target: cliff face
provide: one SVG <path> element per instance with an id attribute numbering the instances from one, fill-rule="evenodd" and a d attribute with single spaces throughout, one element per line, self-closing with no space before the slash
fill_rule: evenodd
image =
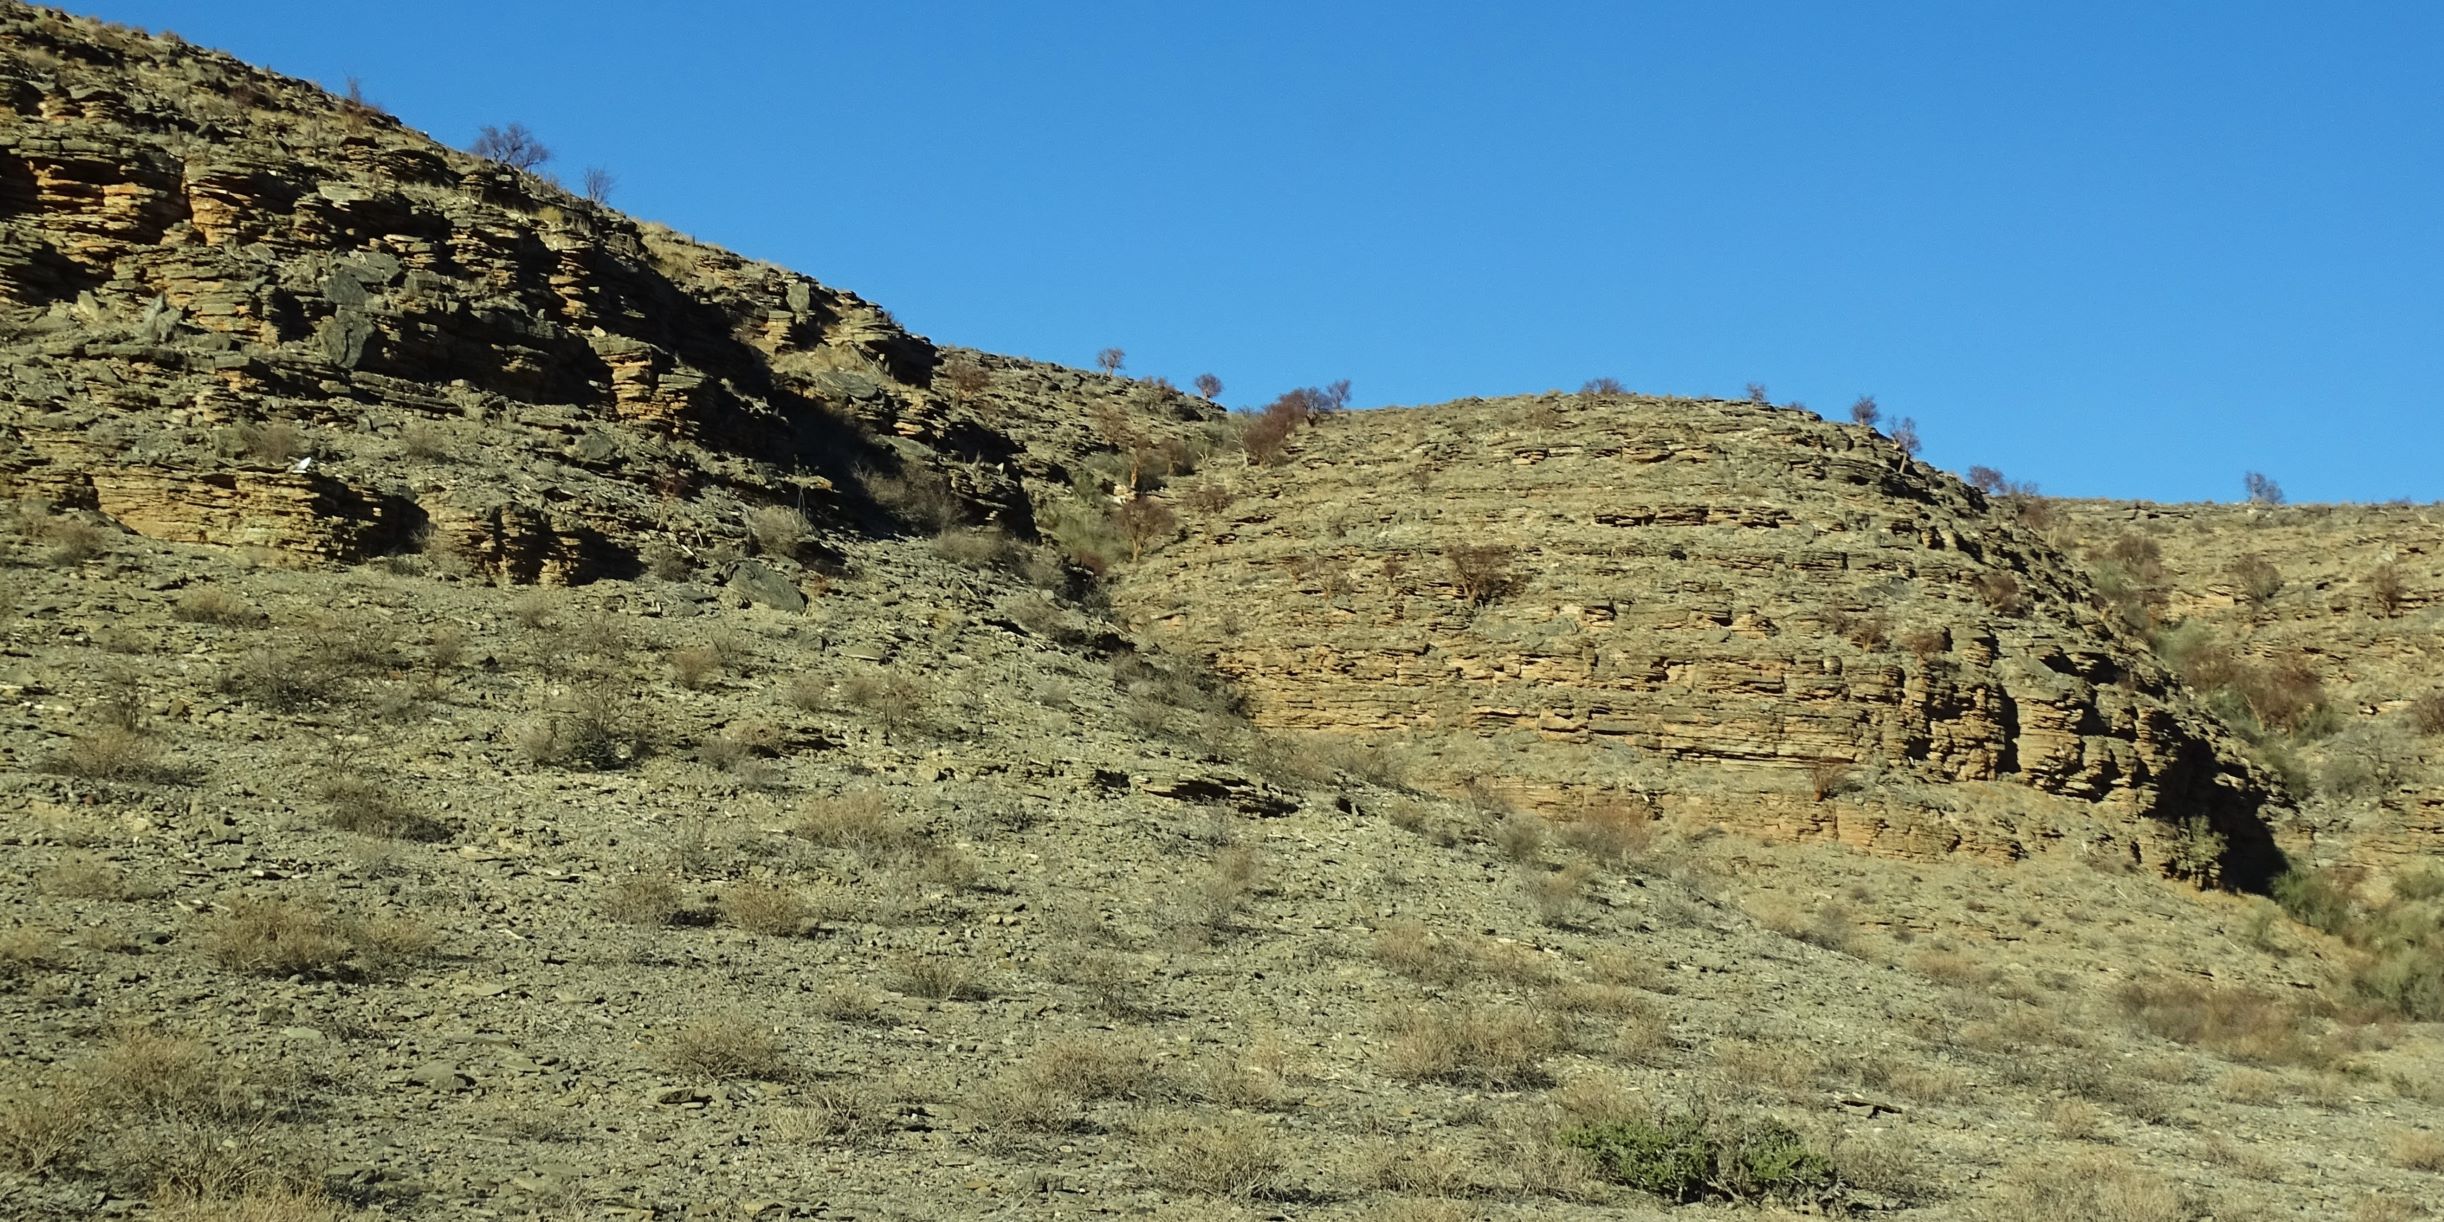
<path id="1" fill-rule="evenodd" d="M 574 581 L 633 572 L 644 539 L 715 551 L 754 503 L 802 505 L 820 522 L 860 518 L 870 475 L 947 484 L 968 515 L 1031 531 L 1032 497 L 1063 487 L 1077 458 L 1100 443 L 1084 428 L 1033 427 L 1108 407 L 1172 430 L 1217 413 L 1202 401 L 1117 380 L 1004 359 L 956 393 L 938 383 L 944 353 L 859 297 L 638 222 L 550 183 L 440 146 L 379 113 L 218 54 L 13 5 L 0 9 L 0 430 L 0 492 L 96 510 L 150 537 L 249 548 L 276 559 L 354 559 L 436 536 L 487 570 L 514 580 Z"/>
<path id="2" fill-rule="evenodd" d="M 2177 653 L 2233 655 L 2256 667 L 2290 666 L 2314 680 L 2324 706 L 2294 728 L 2269 727 L 2264 751 L 2285 764 L 2302 802 L 2296 824 L 2314 859 L 2386 872 L 2432 859 L 2444 841 L 2444 750 L 2438 750 L 2444 715 L 2444 511 L 2432 506 L 2265 506 L 2092 501 L 2059 503 L 2060 539 L 2135 598 L 2151 601 Z M 2237 716 L 2249 716 L 2244 698 L 2225 692 Z"/>
<path id="3" fill-rule="evenodd" d="M 1771 835 L 1831 838 L 1883 853 L 2011 858 L 2063 839 L 2179 872 L 2222 871 L 2235 882 L 2260 881 L 2277 857 L 2257 812 L 2264 781 L 2141 646 L 2113 632 L 2070 563 L 1957 481 L 1912 461 L 1886 440 L 1800 412 L 1724 402 L 1548 396 L 1325 417 L 1283 465 L 1231 472 L 1190 500 L 1228 506 L 1191 518 L 1188 538 L 1132 568 L 1119 589 L 1123 609 L 1179 648 L 1203 651 L 1251 694 L 1260 724 L 1391 742 L 1411 775 L 1444 788 L 1487 787 L 1560 815 L 1622 802 Z"/>

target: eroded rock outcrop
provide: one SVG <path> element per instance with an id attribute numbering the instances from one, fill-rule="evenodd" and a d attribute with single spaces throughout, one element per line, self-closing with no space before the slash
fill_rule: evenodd
<path id="1" fill-rule="evenodd" d="M 2013 857 L 2065 839 L 2179 872 L 2222 871 L 2235 882 L 2261 881 L 2277 855 L 2258 815 L 2264 781 L 2137 642 L 2115 635 L 2078 572 L 1955 480 L 1911 460 L 1886 440 L 1800 412 L 1724 402 L 1548 396 L 1324 417 L 1284 465 L 1237 471 L 1192 498 L 1228 507 L 1191 517 L 1188 537 L 1133 568 L 1119 590 L 1124 609 L 1177 647 L 1202 651 L 1249 692 L 1261 724 L 1391 741 L 1414 777 L 1443 788 L 1483 787 L 1566 817 L 1592 803 L 1630 803 L 1764 833 L 1829 838 L 1883 852 Z"/>
<path id="2" fill-rule="evenodd" d="M 1026 427 L 1110 406 L 1162 430 L 1216 414 L 1204 401 L 1125 381 L 999 359 L 979 385 L 955 394 L 935 385 L 944 354 L 859 297 L 638 222 L 550 183 L 443 147 L 374 110 L 180 42 L 14 5 L 0 11 L 0 493 L 95 509 L 148 536 L 246 548 L 293 562 L 357 558 L 436 537 L 505 579 L 567 581 L 632 571 L 647 538 L 708 552 L 739 536 L 747 507 L 779 501 L 836 523 L 874 516 L 862 485 L 871 473 L 944 484 L 966 516 L 1031 531 L 1035 497 L 1060 494 L 1092 435 Z"/>

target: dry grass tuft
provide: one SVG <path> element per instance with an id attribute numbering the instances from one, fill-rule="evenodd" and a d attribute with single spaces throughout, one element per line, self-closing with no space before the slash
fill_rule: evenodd
<path id="1" fill-rule="evenodd" d="M 2398 1135 L 2390 1145 L 2389 1156 L 2394 1165 L 2409 1170 L 2434 1173 L 2444 1172 L 2444 1134 L 2431 1131 L 2410 1131 Z"/>
<path id="2" fill-rule="evenodd" d="M 666 875 L 639 873 L 622 878 L 605 888 L 598 904 L 604 917 L 623 924 L 647 926 L 665 926 L 673 923 L 686 906 L 677 884 Z"/>
<path id="3" fill-rule="evenodd" d="M 240 897 L 208 925 L 204 942 L 207 953 L 227 968 L 259 975 L 331 978 L 385 974 L 428 957 L 438 944 L 438 935 L 415 919 L 406 917 L 379 918 L 369 921 L 336 918 L 312 904 Z"/>
<path id="4" fill-rule="evenodd" d="M 178 620 L 228 627 L 258 627 L 267 622 L 267 615 L 237 595 L 216 586 L 202 586 L 185 591 L 175 605 L 173 613 Z"/>
<path id="5" fill-rule="evenodd" d="M 2001 1196 L 2006 1203 L 2005 1215 L 2021 1222 L 2182 1222 L 2193 1214 L 2174 1187 L 2111 1154 L 2085 1151 L 2060 1160 L 2040 1159 L 2021 1164 L 2004 1177 Z"/>
<path id="6" fill-rule="evenodd" d="M 1136 1130 L 1144 1149 L 1140 1159 L 1152 1185 L 1161 1191 L 1240 1199 L 1266 1199 L 1286 1194 L 1294 1162 L 1287 1144 L 1265 1121 L 1249 1116 L 1225 1115 L 1208 1122 L 1173 1114 L 1146 1118 Z"/>
<path id="7" fill-rule="evenodd" d="M 2248 989 L 2212 986 L 2190 981 L 2131 982 L 2117 996 L 2122 1009 L 2148 1031 L 2175 1042 L 2203 1047 L 2232 1059 L 2255 1064 L 2327 1066 L 2338 1060 L 2338 1050 L 2309 1029 L 2310 1017 L 2287 999 Z"/>
<path id="8" fill-rule="evenodd" d="M 706 1078 L 788 1081 L 797 1075 L 778 1038 L 764 1027 L 737 1017 L 712 1017 L 691 1021 L 669 1037 L 662 1050 L 662 1059 L 675 1071 Z"/>
<path id="9" fill-rule="evenodd" d="M 1390 1040 L 1384 1054 L 1387 1071 L 1396 1077 L 1418 1081 L 1435 1081 L 1500 1089 L 1516 1089 L 1542 1082 L 1544 1061 L 1560 1049 L 1562 1042 L 1555 1024 L 1547 1016 L 1520 1007 L 1439 1005 L 1406 1009 L 1389 1023 Z"/>
<path id="10" fill-rule="evenodd" d="M 719 900 L 719 913 L 728 924 L 757 933 L 775 936 L 796 936 L 805 932 L 811 913 L 809 903 L 794 889 L 776 883 L 739 883 L 724 891 Z"/>
<path id="11" fill-rule="evenodd" d="M 927 842 L 924 829 L 916 820 L 893 809 L 889 799 L 880 791 L 862 790 L 835 795 L 811 798 L 802 805 L 790 834 L 820 847 L 846 849 L 872 863 L 904 857 L 921 850 Z"/>
<path id="12" fill-rule="evenodd" d="M 776 1135 L 792 1144 L 855 1147 L 871 1145 L 889 1131 L 898 1109 L 882 1091 L 866 1083 L 852 1081 L 815 1086 L 804 1091 L 797 1106 L 781 1111 L 772 1122 Z"/>

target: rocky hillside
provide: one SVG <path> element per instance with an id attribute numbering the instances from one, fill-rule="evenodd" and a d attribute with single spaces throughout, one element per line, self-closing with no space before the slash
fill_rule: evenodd
<path id="1" fill-rule="evenodd" d="M 2295 827 L 2313 860 L 2393 872 L 2434 858 L 2444 841 L 2444 645 L 2444 511 L 2432 506 L 2320 506 L 2164 505 L 2142 502 L 2063 502 L 2057 536 L 2080 555 L 2138 620 L 2152 625 L 2172 657 L 2232 720 L 2258 734 L 2259 752 L 2279 769 L 2301 804 Z"/>
<path id="2" fill-rule="evenodd" d="M 271 556 L 346 560 L 434 545 L 509 580 L 567 582 L 639 572 L 649 542 L 701 559 L 736 555 L 753 506 L 786 505 L 832 525 L 872 517 L 875 494 L 929 527 L 969 518 L 1032 535 L 1035 496 L 1065 496 L 1078 459 L 1109 444 L 1087 422 L 1106 417 L 1159 440 L 1219 414 L 1204 401 L 1112 378 L 971 354 L 956 362 L 861 298 L 638 222 L 535 176 L 445 148 L 371 107 L 173 40 L 148 38 L 11 4 L 0 10 L 0 339 L 0 494 L 92 510 L 151 538 L 248 548 Z M 454 464 L 481 446 L 481 468 Z"/>
<path id="3" fill-rule="evenodd" d="M 2170 870 L 2262 885 L 2278 858 L 2259 813 L 2267 781 L 2145 648 L 2106 618 L 2082 572 L 1978 493 L 1866 430 L 1750 403 L 1549 395 L 1323 417 L 1279 464 L 1213 474 L 1179 491 L 1188 537 L 1129 569 L 1118 604 L 1172 648 L 1203 654 L 1248 693 L 1258 724 L 1370 743 L 1407 777 L 1445 791 L 1486 790 L 1561 816 L 1620 805 L 1768 834 L 1827 838 L 1888 853 L 2013 859 L 2061 842 Z"/>
<path id="4" fill-rule="evenodd" d="M 2026 522 L 1859 430 L 1745 404 L 1556 396 L 1326 418 L 1281 440 L 1168 389 L 929 343 L 853 295 L 704 246 L 425 139 L 371 108 L 180 42 L 0 1 L 0 914 L 0 1217 L 188 1222 L 1053 1216 L 1396 1220 L 1882 1215 L 1911 1219 L 2415 1218 L 2443 1165 L 2444 874 L 2402 873 L 2374 924 L 2297 923 L 2268 898 L 2158 876 L 2259 884 L 2274 865 L 2267 796 L 2302 790 L 2221 687 L 2202 705 L 2138 644 L 2154 625 Z M 2371 657 L 2420 648 L 2373 629 Z"/>

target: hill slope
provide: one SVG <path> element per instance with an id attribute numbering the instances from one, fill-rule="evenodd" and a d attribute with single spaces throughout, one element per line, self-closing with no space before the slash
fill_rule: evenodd
<path id="1" fill-rule="evenodd" d="M 1117 601 L 1171 647 L 1202 653 L 1250 694 L 1258 724 L 1394 741 L 1417 778 L 1449 792 L 1474 783 L 1556 814 L 1621 802 L 1758 832 L 1828 838 L 1895 854 L 2017 858 L 2059 841 L 2140 860 L 2152 867 L 2262 887 L 2280 860 L 2261 818 L 2264 780 L 2140 644 L 2112 630 L 2080 571 L 1973 491 L 1864 430 L 1751 404 L 1618 397 L 1548 396 L 1326 417 L 1282 464 L 1209 477 L 1187 539 L 1130 569 Z"/>
<path id="2" fill-rule="evenodd" d="M 0 1215 L 31 1218 L 946 1217 L 1025 1213 L 1416 1219 L 1870 1210 L 1911 1218 L 2404 1216 L 2431 1182 L 2444 1106 L 2433 1028 L 2380 1021 L 2330 985 L 2354 956 L 2255 898 L 2161 883 L 2165 818 L 2205 818 L 2233 850 L 2178 860 L 2243 880 L 2262 869 L 2250 814 L 2257 778 L 2146 664 L 2084 618 L 2077 577 L 1949 486 L 1846 430 L 1714 405 L 1639 405 L 1629 438 L 1586 404 L 1549 404 L 1574 452 L 1500 432 L 1505 406 L 1442 409 L 1420 424 L 1450 506 L 1387 505 L 1404 416 L 1331 421 L 1281 470 L 1208 455 L 1203 475 L 1240 498 L 1225 530 L 1120 565 L 1115 597 L 1162 634 L 1218 653 L 1273 725 L 1339 729 L 1392 698 L 1297 657 L 1264 560 L 1322 538 L 1300 481 L 1343 484 L 1364 512 L 1331 551 L 1363 576 L 1406 553 L 1412 589 L 1394 601 L 1335 578 L 1308 652 L 1396 654 L 1417 622 L 1461 668 L 1520 668 L 1568 699 L 1479 699 L 1435 676 L 1392 748 L 1412 774 L 1251 727 L 1213 678 L 1101 612 L 1089 573 L 1118 555 L 1108 486 L 1132 467 L 1188 467 L 1217 439 L 1212 407 L 1151 386 L 932 345 L 850 294 L 681 239 L 436 144 L 310 87 L 168 39 L 0 4 L 0 483 L 17 504 L 0 538 Z M 1538 499 L 1555 507 L 1519 537 L 1553 553 L 1482 611 L 1454 609 L 1429 558 Z M 1619 492 L 1635 547 L 1589 546 L 1582 479 L 1636 449 L 1674 479 Z M 1663 809 L 1730 824 L 1752 803 L 1899 857 L 1738 840 L 1644 817 Z M 1694 1181 L 1592 1156 L 1664 1132 L 1719 1165 Z M 1906 761 L 1818 804 L 1788 792 L 1797 761 Z M 1152 581 L 1209 587 L 1268 635 L 1241 647 Z M 1884 635 L 1947 628 L 1926 658 L 1831 642 L 1891 602 Z M 1422 731 L 1517 723 L 1531 709 L 1553 724 L 1478 758 Z M 1956 597 L 1959 578 L 2011 568 L 2031 603 L 2017 619 Z M 1631 769 L 1570 773 L 1569 737 L 1637 736 Z M 1974 862 L 2052 831 L 2093 846 L 1996 872 Z M 1615 680 L 1633 630 L 1662 677 L 1628 700 Z M 1771 575 L 1790 556 L 1840 605 L 1814 610 Z M 1617 561 L 1602 633 L 1586 575 Z M 1433 792 L 1492 761 L 1467 801 Z"/>

